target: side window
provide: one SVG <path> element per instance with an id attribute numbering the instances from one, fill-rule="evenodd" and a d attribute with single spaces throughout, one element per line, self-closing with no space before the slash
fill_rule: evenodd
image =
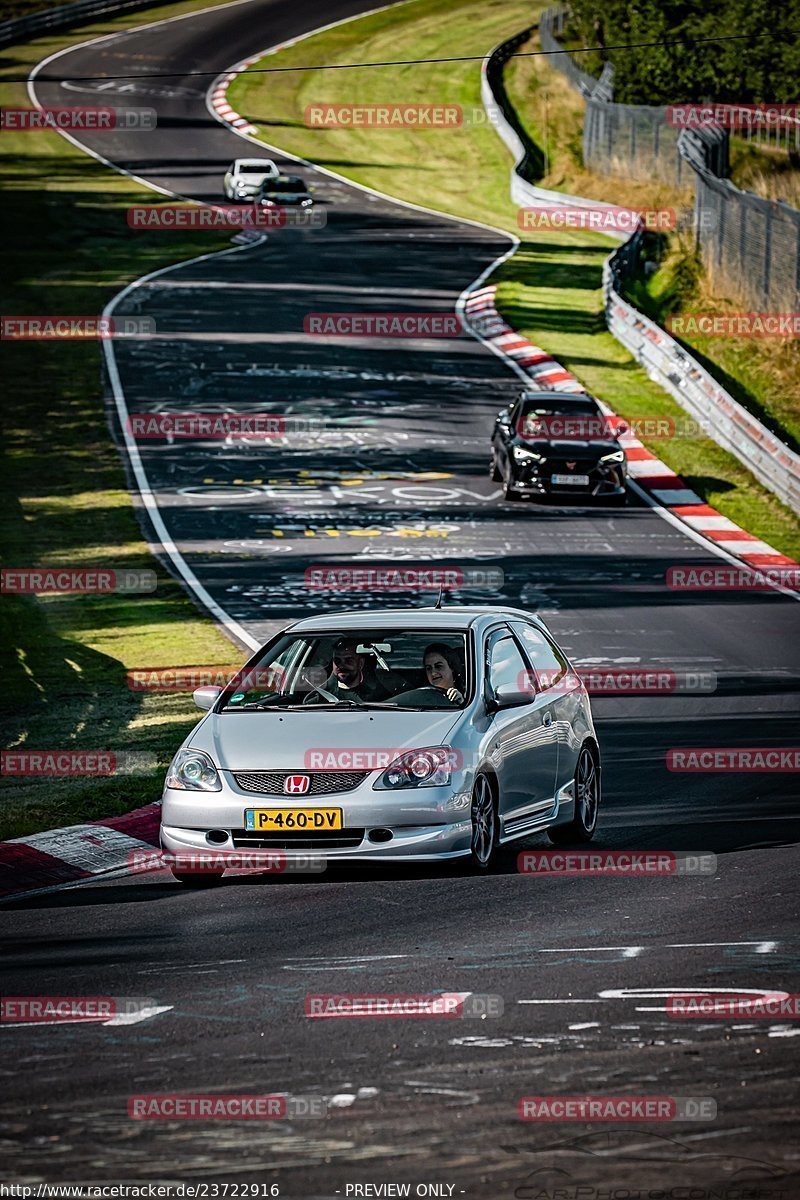
<path id="1" fill-rule="evenodd" d="M 523 645 L 528 656 L 536 671 L 539 689 L 544 692 L 560 682 L 568 672 L 569 668 L 567 661 L 545 634 L 534 626 L 522 621 L 511 621 L 511 626 Z"/>
<path id="2" fill-rule="evenodd" d="M 488 655 L 488 680 L 490 688 L 494 693 L 500 685 L 509 685 L 516 690 L 525 690 L 527 677 L 529 673 L 528 668 L 513 638 L 509 635 L 503 635 L 490 643 Z"/>

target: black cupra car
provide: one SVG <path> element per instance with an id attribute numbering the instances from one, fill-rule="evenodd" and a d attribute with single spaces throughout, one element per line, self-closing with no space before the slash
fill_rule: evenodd
<path id="1" fill-rule="evenodd" d="M 526 392 L 497 415 L 491 441 L 490 475 L 493 481 L 503 483 L 505 500 L 516 500 L 523 496 L 552 497 L 578 496 L 588 500 L 620 505 L 626 502 L 627 461 L 625 451 L 617 439 L 629 428 L 617 418 L 607 416 L 589 393 Z"/>

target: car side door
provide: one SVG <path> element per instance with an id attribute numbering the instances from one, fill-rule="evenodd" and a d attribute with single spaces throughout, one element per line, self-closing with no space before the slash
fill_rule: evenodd
<path id="1" fill-rule="evenodd" d="M 557 752 L 555 791 L 573 779 L 579 746 L 574 741 L 573 730 L 581 697 L 580 679 L 573 671 L 565 655 L 543 629 L 528 621 L 515 620 L 509 621 L 535 671 L 536 686 L 551 717 Z"/>
<path id="2" fill-rule="evenodd" d="M 491 706 L 501 687 L 528 694 L 528 702 L 496 711 L 493 718 L 490 756 L 497 772 L 500 788 L 500 811 L 502 836 L 520 832 L 535 823 L 553 807 L 557 751 L 548 700 L 535 693 L 531 699 L 529 684 L 530 667 L 509 627 L 505 625 L 490 633 L 487 642 L 486 671 L 486 698 Z"/>

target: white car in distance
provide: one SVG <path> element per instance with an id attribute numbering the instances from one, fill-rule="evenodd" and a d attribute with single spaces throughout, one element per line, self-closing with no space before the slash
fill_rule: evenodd
<path id="1" fill-rule="evenodd" d="M 224 176 L 224 193 L 226 198 L 230 200 L 239 200 L 250 199 L 254 197 L 265 180 L 277 177 L 280 173 L 273 160 L 243 159 L 234 161 Z"/>

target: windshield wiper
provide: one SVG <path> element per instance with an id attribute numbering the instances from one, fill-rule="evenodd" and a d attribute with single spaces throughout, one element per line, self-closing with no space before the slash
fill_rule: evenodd
<path id="1" fill-rule="evenodd" d="M 283 702 L 289 700 L 289 698 L 278 694 L 272 694 L 257 701 L 252 701 L 243 705 L 237 705 L 227 704 L 222 711 L 238 711 L 258 709 L 265 709 L 271 707 L 288 707 Z"/>

